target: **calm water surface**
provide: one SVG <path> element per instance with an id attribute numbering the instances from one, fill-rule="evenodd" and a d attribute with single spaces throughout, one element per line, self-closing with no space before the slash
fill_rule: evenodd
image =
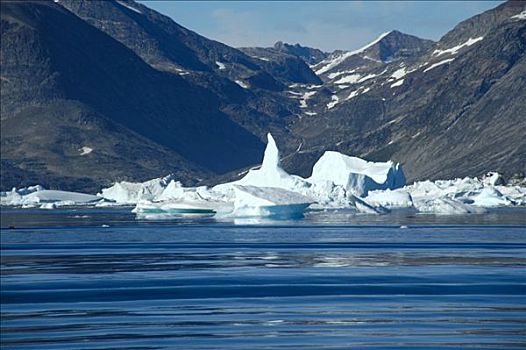
<path id="1" fill-rule="evenodd" d="M 423 216 L 409 213 L 381 216 L 315 213 L 298 222 L 268 222 L 252 227 L 249 221 L 227 222 L 137 222 L 126 209 L 30 210 L 2 210 L 1 251 L 1 349 L 403 349 L 450 349 L 455 348 L 526 349 L 526 235 L 524 210 L 502 210 L 483 215 L 447 217 Z"/>

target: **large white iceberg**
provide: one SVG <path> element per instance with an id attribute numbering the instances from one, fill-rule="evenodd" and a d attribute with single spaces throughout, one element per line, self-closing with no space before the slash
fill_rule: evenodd
<path id="1" fill-rule="evenodd" d="M 325 181 L 329 181 L 337 185 L 343 186 L 345 190 L 357 196 L 363 196 L 367 195 L 369 191 L 376 190 L 395 189 L 405 186 L 405 177 L 401 165 L 390 161 L 386 162 L 369 162 L 359 158 L 349 156 L 333 151 L 327 151 L 323 155 L 315 164 L 313 168 L 312 176 L 306 180 L 312 183 Z"/>
<path id="2" fill-rule="evenodd" d="M 267 136 L 268 142 L 264 154 L 263 160 L 260 168 L 249 170 L 245 176 L 239 180 L 232 182 L 218 185 L 213 188 L 214 191 L 224 192 L 232 189 L 234 185 L 265 187 L 272 187 L 285 189 L 298 192 L 303 192 L 311 185 L 301 177 L 295 175 L 291 175 L 281 168 L 280 161 L 280 154 L 274 139 L 270 133 Z"/>

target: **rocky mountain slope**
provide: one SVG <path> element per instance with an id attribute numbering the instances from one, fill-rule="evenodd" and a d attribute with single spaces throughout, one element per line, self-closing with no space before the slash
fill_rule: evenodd
<path id="1" fill-rule="evenodd" d="M 510 174 L 526 170 L 525 58 L 526 2 L 510 2 L 462 22 L 436 43 L 396 31 L 388 32 L 360 50 L 325 53 L 316 49 L 278 42 L 273 48 L 233 48 L 201 36 L 177 24 L 173 20 L 131 0 L 108 1 L 61 0 L 57 2 L 2 2 L 1 93 L 2 188 L 40 183 L 50 187 L 92 191 L 115 180 L 143 180 L 173 172 L 185 183 L 211 183 L 234 177 L 243 169 L 259 162 L 265 134 L 271 130 L 284 152 L 283 164 L 288 171 L 308 176 L 313 164 L 326 149 L 381 161 L 392 159 L 402 163 L 409 180 L 479 175 L 491 169 Z"/>
<path id="2" fill-rule="evenodd" d="M 526 164 L 524 133 L 526 129 L 525 82 L 525 41 L 526 21 L 519 14 L 525 10 L 526 2 L 508 2 L 492 10 L 461 23 L 439 41 L 423 52 L 359 68 L 335 65 L 325 69 L 330 63 L 321 61 L 317 72 L 327 81 L 321 89 L 311 91 L 305 107 L 304 117 L 294 124 L 294 132 L 302 138 L 298 152 L 287 159 L 290 169 L 304 169 L 306 176 L 311 165 L 327 148 L 376 160 L 394 159 L 402 162 L 410 180 L 427 178 L 431 179 L 480 174 L 490 169 L 508 173 L 524 172 Z"/>
<path id="3" fill-rule="evenodd" d="M 233 121 L 221 111 L 219 99 L 207 90 L 186 81 L 177 75 L 162 73 L 148 65 L 132 51 L 54 2 L 2 2 L 2 78 L 1 82 L 2 98 L 2 179 L 4 187 L 16 184 L 17 174 L 34 174 L 27 180 L 32 182 L 48 180 L 48 185 L 58 184 L 67 188 L 67 183 L 96 183 L 124 177 L 150 177 L 162 172 L 175 172 L 183 179 L 191 180 L 200 172 L 222 172 L 256 162 L 263 145 L 257 137 Z M 82 152 L 83 146 L 91 149 L 90 153 Z"/>

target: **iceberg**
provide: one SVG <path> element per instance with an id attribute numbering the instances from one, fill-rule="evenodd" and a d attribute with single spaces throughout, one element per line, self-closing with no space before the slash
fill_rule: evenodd
<path id="1" fill-rule="evenodd" d="M 75 192 L 55 190 L 48 190 L 41 186 L 39 185 L 20 189 L 13 188 L 11 192 L 2 192 L 0 196 L 0 205 L 11 206 L 34 207 L 39 206 L 43 209 L 51 209 L 60 206 L 89 205 L 96 204 L 105 200 L 99 196 Z"/>
<path id="2" fill-rule="evenodd" d="M 280 161 L 280 154 L 274 139 L 270 133 L 267 136 L 268 141 L 261 166 L 259 169 L 252 169 L 241 179 L 233 182 L 216 185 L 212 190 L 222 192 L 232 190 L 232 186 L 236 185 L 262 187 L 272 187 L 285 189 L 298 192 L 303 192 L 311 185 L 301 177 L 295 175 L 291 175 L 281 168 Z"/>
<path id="3" fill-rule="evenodd" d="M 410 208 L 414 207 L 413 199 L 410 193 L 406 191 L 402 190 L 392 190 L 388 189 L 386 190 L 380 190 L 370 191 L 366 199 L 368 203 L 373 205 L 385 207 L 391 209 Z"/>
<path id="4" fill-rule="evenodd" d="M 142 200 L 152 200 L 161 195 L 170 183 L 170 182 L 174 181 L 174 175 L 170 174 L 170 175 L 140 183 L 136 183 L 124 181 L 115 183 L 113 186 L 104 189 L 97 195 L 112 200 L 119 204 L 135 204 Z"/>
<path id="5" fill-rule="evenodd" d="M 171 175 L 137 183 L 122 181 L 102 190 L 97 196 L 74 192 L 47 190 L 40 185 L 0 193 L 0 204 L 48 209 L 66 205 L 135 205 L 133 211 L 139 218 L 160 219 L 179 217 L 254 218 L 259 217 L 285 219 L 302 217 L 306 210 L 346 209 L 356 213 L 383 214 L 391 210 L 410 209 L 418 212 L 450 215 L 457 214 L 484 213 L 484 208 L 526 205 L 526 187 L 518 185 L 506 185 L 501 173 L 488 172 L 484 177 L 429 181 L 422 181 L 407 185 L 404 173 L 400 164 L 392 162 L 372 162 L 333 151 L 326 151 L 315 164 L 311 176 L 307 179 L 287 173 L 281 166 L 279 150 L 270 132 L 261 166 L 250 170 L 239 180 L 217 185 L 211 188 L 205 186 L 185 187 Z"/>
<path id="6" fill-rule="evenodd" d="M 184 201 L 172 202 L 153 202 L 145 201 L 138 203 L 132 212 L 136 214 L 138 218 L 147 219 L 168 219 L 180 217 L 190 217 L 194 218 L 199 217 L 213 217 L 217 212 L 209 206 L 204 206 L 199 202 Z"/>
<path id="7" fill-rule="evenodd" d="M 388 208 L 408 208 L 413 207 L 418 211 L 424 213 L 447 214 L 447 215 L 456 214 L 481 213 L 485 212 L 484 208 L 524 205 L 526 204 L 526 188 L 517 186 L 492 185 L 496 183 L 503 183 L 501 175 L 493 172 L 480 180 L 476 178 L 467 178 L 449 180 L 423 181 L 395 190 L 371 191 L 365 199 L 368 203 L 384 206 Z"/>
<path id="8" fill-rule="evenodd" d="M 261 217 L 267 217 L 285 219 L 293 219 L 303 217 L 304 210 L 313 202 L 308 198 L 298 193 L 279 188 L 271 187 L 261 187 L 234 185 L 235 198 L 234 203 L 234 210 L 231 216 L 240 217 L 250 217 L 254 216 Z"/>
<path id="9" fill-rule="evenodd" d="M 396 189 L 405 186 L 405 176 L 400 164 L 391 162 L 369 162 L 359 158 L 349 156 L 333 151 L 327 151 L 322 156 L 314 165 L 312 175 L 307 181 L 314 183 L 322 181 L 329 181 L 337 185 L 343 186 L 345 190 L 357 196 L 366 196 L 369 191 L 376 190 Z"/>

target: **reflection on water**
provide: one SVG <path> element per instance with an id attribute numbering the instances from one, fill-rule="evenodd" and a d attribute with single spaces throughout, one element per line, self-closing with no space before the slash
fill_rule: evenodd
<path id="1" fill-rule="evenodd" d="M 21 209 L 1 207 L 1 228 L 10 228 L 100 226 L 149 225 L 241 225 L 281 225 L 301 226 L 318 225 L 388 225 L 393 226 L 432 225 L 515 225 L 526 226 L 526 207 L 489 209 L 488 213 L 463 215 L 439 215 L 419 213 L 407 210 L 394 211 L 385 215 L 358 214 L 353 211 L 343 210 L 319 211 L 308 211 L 303 218 L 292 220 L 280 220 L 264 218 L 232 218 L 222 217 L 218 218 L 204 217 L 175 217 L 156 220 L 147 220 L 136 217 L 131 211 L 132 207 L 110 208 L 88 208 L 47 210 L 39 209 Z"/>
<path id="2" fill-rule="evenodd" d="M 522 211 L 498 211 L 493 218 L 457 218 L 450 220 L 427 216 L 427 225 L 422 217 L 392 216 L 391 221 L 363 216 L 349 218 L 345 225 L 321 226 L 320 220 L 307 217 L 300 223 L 262 226 L 237 226 L 224 222 L 145 223 L 137 221 L 125 211 L 66 210 L 55 213 L 23 215 L 16 211 L 2 213 L 2 228 L 5 220 L 15 228 L 1 230 L 1 349 L 397 349 L 410 347 L 420 349 L 478 348 L 484 349 L 523 348 L 526 341 L 526 232 L 522 224 Z M 492 225 L 479 225 L 487 219 Z"/>

